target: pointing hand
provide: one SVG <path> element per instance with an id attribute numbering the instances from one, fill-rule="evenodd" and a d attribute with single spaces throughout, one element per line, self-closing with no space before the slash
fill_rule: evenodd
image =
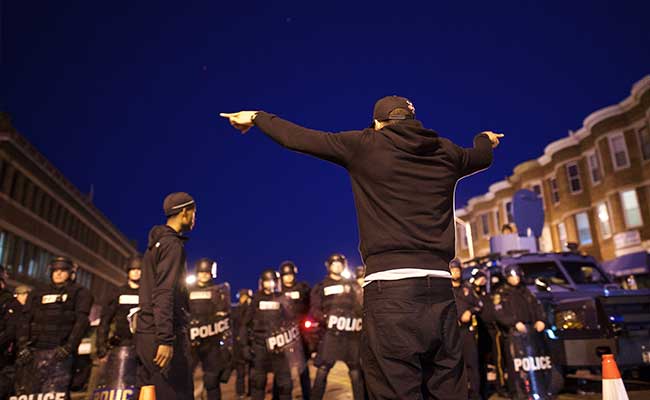
<path id="1" fill-rule="evenodd" d="M 254 125 L 253 120 L 256 115 L 257 115 L 258 111 L 241 111 L 234 113 L 220 113 L 221 117 L 228 118 L 231 125 L 242 132 L 243 134 L 247 132 Z"/>
<path id="2" fill-rule="evenodd" d="M 485 131 L 481 133 L 487 136 L 490 140 L 492 144 L 493 149 L 494 148 L 498 146 L 500 142 L 500 138 L 504 137 L 504 134 L 497 133 L 490 131 Z"/>

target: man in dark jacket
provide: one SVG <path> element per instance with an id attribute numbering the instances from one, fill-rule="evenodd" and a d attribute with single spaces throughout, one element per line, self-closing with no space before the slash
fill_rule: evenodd
<path id="1" fill-rule="evenodd" d="M 191 231 L 195 225 L 196 205 L 194 200 L 188 193 L 172 193 L 165 198 L 163 207 L 167 220 L 167 224 L 153 227 L 149 234 L 148 246 L 143 258 L 142 273 L 139 292 L 140 310 L 137 315 L 135 344 L 138 358 L 137 375 L 137 387 L 154 385 L 157 398 L 166 399 L 193 399 L 193 389 L 190 342 L 188 333 L 189 315 L 189 297 L 186 285 L 186 256 L 184 244 L 187 239 L 182 233 Z"/>
<path id="2" fill-rule="evenodd" d="M 245 386 L 246 377 L 250 375 L 250 361 L 245 356 L 243 347 L 248 343 L 248 329 L 241 330 L 242 319 L 251 303 L 253 294 L 251 289 L 242 288 L 238 292 L 237 296 L 238 304 L 232 309 L 232 316 L 233 324 L 232 329 L 234 337 L 234 346 L 233 363 L 236 370 L 236 382 L 235 387 L 238 398 L 243 399 L 246 395 L 250 396 L 250 382 L 247 390 Z"/>
<path id="3" fill-rule="evenodd" d="M 309 285 L 305 282 L 297 282 L 298 267 L 291 261 L 287 260 L 280 264 L 279 272 L 281 277 L 281 293 L 284 294 L 295 318 L 296 325 L 300 326 L 301 332 L 301 339 L 303 342 L 303 356 L 309 356 L 309 350 L 303 324 L 309 311 L 310 289 Z M 311 387 L 308 368 L 304 368 L 300 376 L 300 381 L 303 400 L 309 400 Z M 277 394 L 277 385 L 274 385 L 274 399 L 280 398 Z"/>
<path id="4" fill-rule="evenodd" d="M 197 279 L 196 284 L 190 287 L 190 339 L 192 346 L 192 355 L 193 371 L 201 363 L 203 374 L 203 380 L 208 400 L 217 400 L 221 399 L 220 383 L 227 383 L 232 371 L 232 335 L 230 313 L 231 308 L 229 283 L 215 284 L 213 280 L 217 278 L 217 263 L 207 258 L 201 258 L 196 264 L 195 272 Z"/>
<path id="5" fill-rule="evenodd" d="M 285 296 L 278 292 L 279 285 L 277 272 L 272 269 L 266 269 L 261 273 L 259 281 L 259 290 L 255 294 L 250 305 L 246 308 L 239 327 L 244 356 L 252 361 L 253 366 L 251 372 L 250 383 L 253 400 L 263 400 L 265 396 L 265 390 L 268 373 L 273 373 L 280 400 L 290 400 L 293 388 L 289 361 L 287 351 L 295 342 L 299 335 L 292 335 L 286 329 L 287 323 L 291 324 L 294 317 Z"/>
<path id="6" fill-rule="evenodd" d="M 92 303 L 92 296 L 87 289 L 72 282 L 72 276 L 76 267 L 72 261 L 65 257 L 55 257 L 48 266 L 52 283 L 44 288 L 34 290 L 29 296 L 24 309 L 23 318 L 17 328 L 17 332 L 19 351 L 17 357 L 18 373 L 22 378 L 17 386 L 17 394 L 43 393 L 48 392 L 67 393 L 72 379 L 72 369 L 79 345 L 89 326 L 89 314 Z"/>
<path id="7" fill-rule="evenodd" d="M 334 134 L 304 128 L 262 111 L 244 111 L 232 114 L 223 114 L 235 128 L 245 132 L 255 125 L 281 146 L 332 162 L 346 168 L 351 178 L 360 234 L 360 250 L 366 269 L 364 293 L 364 335 L 362 356 L 370 398 L 436 398 L 459 399 L 467 397 L 454 299 L 449 277 L 448 265 L 455 252 L 454 192 L 456 183 L 463 177 L 487 168 L 492 162 L 493 150 L 502 135 L 484 131 L 474 138 L 474 148 L 464 149 L 424 127 L 415 118 L 415 108 L 409 100 L 399 96 L 389 96 L 379 100 L 374 107 L 372 127 L 359 131 L 350 131 Z"/>
<path id="8" fill-rule="evenodd" d="M 354 279 L 346 279 L 341 275 L 347 267 L 346 257 L 341 254 L 332 254 L 326 262 L 327 275 L 323 280 L 313 287 L 311 294 L 311 314 L 319 323 L 323 327 L 325 332 L 319 344 L 317 356 L 313 363 L 317 370 L 312 389 L 311 397 L 316 400 L 321 400 L 324 396 L 329 372 L 337 361 L 345 362 L 348 367 L 354 400 L 364 400 L 363 379 L 360 369 L 360 340 L 362 325 L 362 317 L 361 288 Z"/>
<path id="9" fill-rule="evenodd" d="M 127 317 L 131 310 L 139 305 L 139 283 L 141 275 L 142 256 L 133 256 L 126 265 L 128 280 L 126 284 L 118 288 L 102 309 L 100 323 L 97 330 L 97 355 L 100 359 L 106 356 L 109 348 L 109 344 L 113 346 L 133 346 L 133 336 L 130 330 Z M 115 321 L 115 330 L 113 336 L 109 338 L 110 325 Z"/>
<path id="10" fill-rule="evenodd" d="M 5 270 L 4 266 L 0 265 L 0 399 L 8 398 L 14 391 L 16 341 L 16 334 L 17 320 L 23 307 L 6 287 L 8 276 Z"/>
<path id="11" fill-rule="evenodd" d="M 495 320 L 501 332 L 501 348 L 505 357 L 503 364 L 507 366 L 508 376 L 507 384 L 510 394 L 513 398 L 517 397 L 515 378 L 516 374 L 512 367 L 512 360 L 510 346 L 512 336 L 516 334 L 539 333 L 545 329 L 545 313 L 542 305 L 522 281 L 522 272 L 518 265 L 512 264 L 502 268 L 506 283 L 497 289 L 492 298 L 492 308 Z"/>

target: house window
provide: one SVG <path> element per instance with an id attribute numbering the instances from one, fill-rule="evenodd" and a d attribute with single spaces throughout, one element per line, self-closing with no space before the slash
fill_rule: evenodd
<path id="1" fill-rule="evenodd" d="M 631 189 L 620 193 L 624 217 L 626 225 L 628 228 L 641 226 L 642 224 L 641 212 L 640 209 L 637 195 L 635 189 Z"/>
<path id="2" fill-rule="evenodd" d="M 593 185 L 599 184 L 602 180 L 602 175 L 600 163 L 599 158 L 597 151 L 594 151 L 587 154 L 587 159 L 589 170 L 591 181 Z"/>
<path id="3" fill-rule="evenodd" d="M 575 194 L 576 193 L 580 193 L 582 190 L 578 165 L 577 162 L 571 162 L 566 165 L 567 174 L 568 176 L 569 186 L 571 193 Z"/>
<path id="4" fill-rule="evenodd" d="M 558 204 L 560 201 L 560 196 L 557 181 L 558 180 L 554 177 L 548 179 L 550 190 L 551 188 L 551 196 L 553 203 L 554 204 Z"/>
<path id="5" fill-rule="evenodd" d="M 597 204 L 596 208 L 598 221 L 602 238 L 606 239 L 612 236 L 611 224 L 607 205 L 605 202 Z"/>
<path id="6" fill-rule="evenodd" d="M 488 237 L 490 233 L 489 226 L 489 215 L 490 214 L 486 213 L 481 215 L 481 217 L 482 233 L 484 237 Z"/>
<path id="7" fill-rule="evenodd" d="M 613 165 L 615 170 L 626 168 L 630 166 L 628 151 L 625 140 L 623 134 L 618 134 L 609 137 L 609 142 Z"/>
<path id="8" fill-rule="evenodd" d="M 507 201 L 505 204 L 505 208 L 506 218 L 507 223 L 509 224 L 513 222 L 512 207 L 512 203 L 511 201 Z"/>
<path id="9" fill-rule="evenodd" d="M 645 161 L 650 160 L 650 130 L 648 126 L 644 126 L 644 127 L 638 130 L 638 136 L 641 153 L 642 159 Z"/>
<path id="10" fill-rule="evenodd" d="M 578 232 L 578 238 L 581 245 L 588 245 L 592 244 L 592 238 L 590 228 L 589 220 L 588 216 L 586 212 L 581 212 L 577 214 L 576 213 L 575 218 L 576 225 Z"/>
<path id="11" fill-rule="evenodd" d="M 478 231 L 476 227 L 476 223 L 475 222 L 471 222 L 470 224 L 471 232 L 473 240 L 477 240 L 478 236 Z"/>
<path id="12" fill-rule="evenodd" d="M 567 241 L 567 233 L 565 224 L 561 221 L 557 226 L 558 236 L 560 244 L 562 251 L 564 251 L 568 250 L 567 245 L 566 247 Z"/>

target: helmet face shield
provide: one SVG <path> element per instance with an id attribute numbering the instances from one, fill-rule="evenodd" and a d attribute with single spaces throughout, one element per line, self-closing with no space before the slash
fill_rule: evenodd
<path id="1" fill-rule="evenodd" d="M 215 261 L 208 258 L 201 258 L 195 265 L 195 272 L 197 275 L 202 272 L 209 273 L 212 279 L 216 279 L 218 274 L 218 266 Z"/>

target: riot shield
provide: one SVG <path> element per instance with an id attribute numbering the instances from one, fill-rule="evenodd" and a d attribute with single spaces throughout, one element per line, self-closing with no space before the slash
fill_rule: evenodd
<path id="1" fill-rule="evenodd" d="M 528 333 L 510 332 L 508 339 L 508 377 L 515 399 L 552 399 L 551 382 L 554 365 L 551 358 L 551 354 L 547 347 L 542 334 L 535 331 L 532 326 L 528 326 Z"/>
<path id="2" fill-rule="evenodd" d="M 300 326 L 296 323 L 290 323 L 288 322 L 283 324 L 277 329 L 272 332 L 270 336 L 266 338 L 265 342 L 267 350 L 271 353 L 283 355 L 287 360 L 290 368 L 296 368 L 300 374 L 306 368 L 305 360 L 305 356 L 303 348 L 303 343 L 300 332 Z"/>
<path id="3" fill-rule="evenodd" d="M 124 400 L 135 400 L 137 393 L 135 386 L 136 382 L 136 354 L 134 346 L 121 346 L 112 348 L 108 355 L 106 361 L 100 364 L 98 373 L 97 384 L 95 388 L 91 390 L 89 400 L 119 399 Z"/>

